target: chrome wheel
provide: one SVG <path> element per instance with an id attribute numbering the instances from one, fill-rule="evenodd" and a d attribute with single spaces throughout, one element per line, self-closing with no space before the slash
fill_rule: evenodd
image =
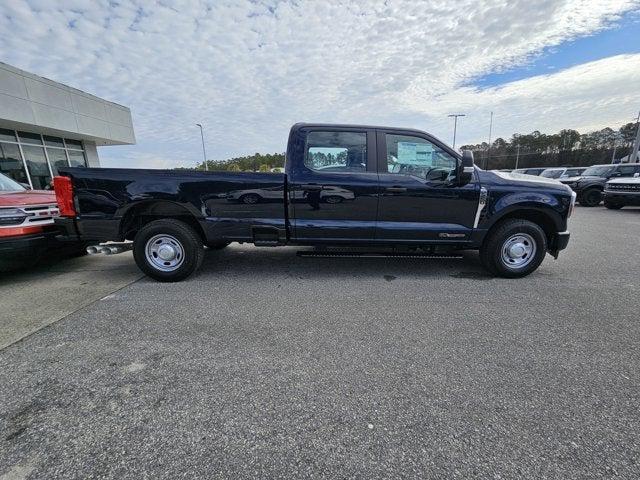
<path id="1" fill-rule="evenodd" d="M 154 236 L 148 240 L 145 246 L 145 255 L 149 264 L 158 270 L 166 272 L 170 272 L 179 268 L 184 261 L 184 249 L 181 243 L 173 236 L 165 234 L 160 234 Z"/>
<path id="2" fill-rule="evenodd" d="M 520 233 L 509 236 L 503 244 L 501 251 L 501 259 L 503 264 L 507 267 L 513 269 L 517 269 L 522 268 L 532 262 L 535 256 L 537 248 L 535 240 L 529 235 L 524 233 Z"/>

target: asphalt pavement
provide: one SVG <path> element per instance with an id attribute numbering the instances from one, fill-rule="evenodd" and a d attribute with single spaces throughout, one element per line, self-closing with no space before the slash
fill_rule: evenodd
<path id="1" fill-rule="evenodd" d="M 613 210 L 578 208 L 571 222 L 571 244 L 556 262 L 549 255 L 536 274 L 516 281 L 485 276 L 474 252 L 459 260 L 297 258 L 295 248 L 277 249 L 233 246 L 218 252 L 208 252 L 199 274 L 180 284 L 162 284 L 134 275 L 106 292 L 68 305 L 58 320 L 0 350 L 0 478 L 346 478 L 640 478 L 640 295 L 640 209 Z M 108 259 L 82 258 L 83 266 L 99 260 L 101 279 L 133 267 L 132 260 L 121 254 L 110 271 Z M 3 311 L 12 283 L 6 280 L 0 286 Z M 39 286 L 54 288 L 71 270 Z M 83 293 L 86 284 L 55 291 L 58 298 L 73 288 Z"/>

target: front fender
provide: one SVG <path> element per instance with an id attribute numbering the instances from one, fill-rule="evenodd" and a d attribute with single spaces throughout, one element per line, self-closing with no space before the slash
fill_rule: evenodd
<path id="1" fill-rule="evenodd" d="M 513 216 L 513 214 L 520 211 L 528 214 L 535 213 L 543 215 L 553 223 L 556 231 L 564 231 L 566 228 L 566 220 L 570 206 L 570 198 L 543 191 L 530 191 L 511 192 L 492 196 L 490 192 L 487 211 L 484 221 L 478 227 L 486 230 L 490 229 L 495 223 L 507 216 Z"/>

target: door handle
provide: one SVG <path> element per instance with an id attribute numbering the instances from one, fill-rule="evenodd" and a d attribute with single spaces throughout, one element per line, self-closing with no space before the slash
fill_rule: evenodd
<path id="1" fill-rule="evenodd" d="M 393 193 L 402 193 L 407 191 L 407 188 L 394 186 L 395 187 L 389 187 L 385 189 L 386 192 Z"/>
<path id="2" fill-rule="evenodd" d="M 311 191 L 319 191 L 323 189 L 322 185 L 314 184 L 303 184 L 299 186 L 302 190 Z"/>

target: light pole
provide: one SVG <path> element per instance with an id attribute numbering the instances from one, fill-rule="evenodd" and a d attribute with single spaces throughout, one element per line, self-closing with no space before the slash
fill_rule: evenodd
<path id="1" fill-rule="evenodd" d="M 454 123 L 453 142 L 453 149 L 455 150 L 456 137 L 457 127 L 457 123 L 458 117 L 463 117 L 467 115 L 465 114 L 449 114 L 448 117 L 454 117 Z"/>
<path id="2" fill-rule="evenodd" d="M 204 138 L 203 132 L 203 128 L 201 124 L 197 123 L 196 125 L 200 128 L 201 133 L 202 145 L 203 153 L 204 165 L 205 171 L 208 171 L 208 168 L 206 154 Z"/>
<path id="3" fill-rule="evenodd" d="M 635 139 L 631 155 L 629 158 L 629 163 L 635 163 L 639 161 L 638 157 L 638 153 L 640 149 L 640 112 L 639 112 L 637 121 L 636 134 L 636 139 Z"/>
<path id="4" fill-rule="evenodd" d="M 484 167 L 487 170 L 489 161 L 491 145 L 492 130 L 493 118 L 493 113 L 491 110 L 490 121 L 489 135 L 488 148 Z"/>

